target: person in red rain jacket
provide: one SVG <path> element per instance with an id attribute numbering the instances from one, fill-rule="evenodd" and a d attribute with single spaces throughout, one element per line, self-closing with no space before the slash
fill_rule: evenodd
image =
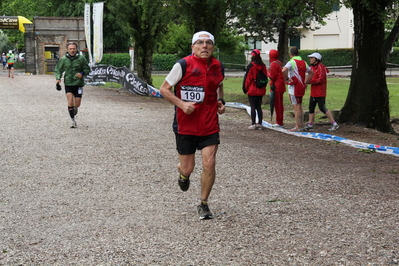
<path id="1" fill-rule="evenodd" d="M 318 53 L 316 52 L 310 55 L 309 54 L 311 68 L 314 73 L 312 78 L 309 82 L 311 85 L 311 89 L 309 105 L 309 121 L 304 128 L 305 130 L 309 130 L 313 129 L 313 124 L 315 116 L 315 108 L 318 103 L 320 111 L 326 115 L 332 124 L 332 126 L 328 131 L 334 131 L 338 129 L 339 125 L 335 121 L 331 112 L 327 109 L 325 104 L 327 85 L 327 76 L 328 70 L 321 62 L 323 57 Z"/>
<path id="2" fill-rule="evenodd" d="M 266 86 L 262 88 L 258 88 L 256 85 L 256 76 L 261 69 L 267 77 L 268 72 L 266 66 L 263 62 L 260 53 L 259 49 L 254 49 L 251 53 L 251 61 L 247 67 L 243 82 L 243 91 L 248 97 L 251 109 L 251 118 L 252 124 L 247 129 L 264 129 L 262 124 L 263 118 L 263 112 L 261 106 L 263 97 L 266 93 Z M 258 116 L 258 121 L 256 121 L 256 113 Z"/>
<path id="3" fill-rule="evenodd" d="M 283 102 L 283 96 L 286 89 L 285 83 L 284 81 L 284 77 L 282 73 L 282 63 L 278 60 L 279 52 L 273 49 L 269 51 L 269 60 L 270 64 L 269 69 L 268 76 L 270 79 L 270 89 L 274 91 L 274 105 L 276 121 L 276 124 L 273 124 L 273 127 L 283 128 L 284 107 Z"/>

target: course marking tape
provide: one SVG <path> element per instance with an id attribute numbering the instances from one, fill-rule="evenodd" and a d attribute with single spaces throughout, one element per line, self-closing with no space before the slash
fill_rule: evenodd
<path id="1" fill-rule="evenodd" d="M 320 140 L 333 141 L 339 142 L 344 144 L 350 146 L 360 149 L 366 149 L 373 150 L 380 153 L 397 156 L 399 157 L 399 148 L 397 147 L 384 146 L 380 145 L 372 144 L 356 141 L 341 137 L 333 135 L 320 133 L 306 132 L 291 132 L 286 129 L 282 128 L 276 128 L 266 121 L 262 121 L 263 126 L 270 129 L 288 134 Z M 225 107 L 230 107 L 234 108 L 245 109 L 250 116 L 251 107 L 241 103 L 231 102 L 227 102 Z"/>

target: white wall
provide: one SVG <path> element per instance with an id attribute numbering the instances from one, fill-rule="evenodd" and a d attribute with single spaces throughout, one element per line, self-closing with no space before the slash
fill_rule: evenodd
<path id="1" fill-rule="evenodd" d="M 340 48 L 353 48 L 354 44 L 353 14 L 352 10 L 342 6 L 339 11 L 334 11 L 325 19 L 326 25 L 322 26 L 314 21 L 312 26 L 319 26 L 320 29 L 313 31 L 305 31 L 301 32 L 307 37 L 301 39 L 301 44 L 300 49 L 312 50 Z M 277 43 L 262 43 L 261 55 L 264 61 L 268 61 L 267 51 L 273 49 L 277 49 Z M 247 51 L 246 54 L 248 60 L 250 60 L 249 51 Z M 277 35 L 275 38 L 278 39 Z"/>
<path id="2" fill-rule="evenodd" d="M 301 49 L 315 49 L 313 50 L 321 49 L 344 48 L 353 48 L 354 35 L 353 22 L 353 12 L 345 7 L 341 7 L 340 11 L 335 11 L 330 14 L 325 20 L 327 24 L 324 26 L 314 22 L 312 26 L 319 26 L 320 29 L 313 31 L 304 31 L 303 34 L 307 37 L 301 39 Z"/>

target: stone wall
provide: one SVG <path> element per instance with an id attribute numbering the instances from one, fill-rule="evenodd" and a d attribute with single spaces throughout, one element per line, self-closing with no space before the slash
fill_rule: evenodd
<path id="1" fill-rule="evenodd" d="M 84 17 L 75 17 L 71 18 L 65 17 L 35 17 L 32 26 L 25 25 L 26 30 L 25 35 L 26 59 L 26 72 L 36 74 L 45 74 L 47 61 L 46 62 L 45 53 L 46 49 L 50 49 L 54 52 L 61 58 L 66 52 L 66 44 L 71 41 L 77 43 L 80 50 L 85 48 L 86 46 L 84 30 Z M 54 59 L 48 61 L 56 61 Z"/>

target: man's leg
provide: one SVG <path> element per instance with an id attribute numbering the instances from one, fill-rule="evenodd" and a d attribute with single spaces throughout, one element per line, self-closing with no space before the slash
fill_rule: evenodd
<path id="1" fill-rule="evenodd" d="M 216 171 L 216 154 L 218 149 L 218 145 L 214 145 L 208 146 L 204 148 L 201 150 L 202 154 L 202 163 L 203 167 L 201 177 L 201 200 L 203 201 L 207 201 L 215 181 Z"/>
<path id="2" fill-rule="evenodd" d="M 296 124 L 296 128 L 299 129 L 303 128 L 303 115 L 302 104 L 301 104 L 297 103 L 299 104 L 294 105 L 295 119 Z"/>
<path id="3" fill-rule="evenodd" d="M 213 144 L 202 149 L 202 163 L 203 167 L 201 177 L 201 203 L 197 206 L 198 212 L 200 216 L 199 219 L 202 220 L 209 219 L 213 219 L 213 215 L 210 210 L 208 204 L 208 198 L 212 189 L 213 185 L 215 181 L 216 172 L 215 168 L 216 162 L 216 153 L 218 148 L 218 144 Z"/>
<path id="4" fill-rule="evenodd" d="M 75 102 L 74 106 L 78 108 L 79 106 L 80 108 L 81 103 L 81 99 L 83 98 L 79 97 L 75 97 L 75 101 L 73 102 Z"/>
<path id="5" fill-rule="evenodd" d="M 179 162 L 177 166 L 179 173 L 178 183 L 181 190 L 186 192 L 189 188 L 190 184 L 190 180 L 189 178 L 194 169 L 195 163 L 195 152 L 194 154 L 184 155 L 179 154 Z"/>
<path id="6" fill-rule="evenodd" d="M 179 162 L 177 167 L 180 174 L 186 176 L 184 177 L 189 177 L 193 171 L 195 166 L 195 154 L 185 155 L 183 155 L 179 154 Z"/>
<path id="7" fill-rule="evenodd" d="M 67 93 L 66 94 L 68 106 L 68 111 L 70 116 L 72 120 L 72 123 L 71 128 L 76 128 L 77 126 L 75 119 L 75 109 L 74 111 L 75 98 L 73 94 L 74 93 L 69 92 Z"/>

